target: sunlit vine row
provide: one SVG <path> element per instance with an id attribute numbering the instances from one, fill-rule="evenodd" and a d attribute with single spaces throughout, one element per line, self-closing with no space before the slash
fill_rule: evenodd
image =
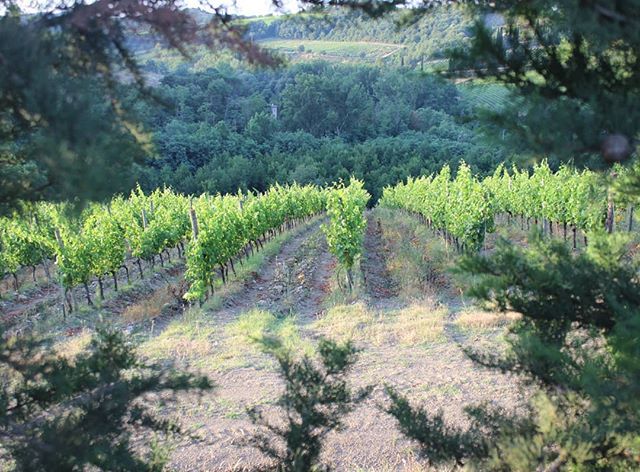
<path id="1" fill-rule="evenodd" d="M 384 206 L 404 209 L 421 216 L 429 226 L 442 231 L 446 239 L 453 242 L 459 248 L 477 249 L 484 242 L 485 232 L 493 230 L 493 218 L 495 211 L 495 203 L 488 188 L 472 175 L 470 168 L 463 162 L 458 169 L 456 178 L 452 180 L 449 166 L 444 166 L 438 174 L 419 178 L 409 178 L 406 182 L 385 189 L 380 204 Z"/>
<path id="2" fill-rule="evenodd" d="M 103 282 L 106 277 L 112 278 L 114 289 L 118 291 L 118 275 L 124 270 L 128 281 L 130 277 L 127 261 L 137 266 L 140 279 L 144 277 L 143 264 L 163 264 L 171 255 L 170 248 L 176 248 L 179 256 L 186 256 L 186 277 L 192 283 L 186 298 L 195 299 L 203 297 L 216 269 L 221 268 L 225 278 L 233 257 L 246 248 L 257 249 L 267 236 L 292 224 L 296 221 L 324 210 L 324 191 L 315 187 L 294 185 L 285 187 L 276 185 L 264 194 L 244 193 L 226 196 L 203 195 L 194 199 L 175 193 L 169 189 L 160 189 L 148 194 L 137 188 L 129 197 L 116 197 L 107 204 L 92 204 L 79 213 L 63 204 L 57 205 L 42 203 L 25 207 L 21 213 L 0 219 L 0 276 L 11 274 L 17 291 L 19 269 L 31 266 L 35 282 L 36 266 L 43 265 L 50 279 L 49 267 L 55 261 L 57 280 L 67 293 L 77 286 L 84 287 L 87 303 L 92 304 L 90 283 L 97 280 L 100 298 L 104 297 Z M 199 223 L 199 236 L 193 239 L 192 213 Z"/>
<path id="3" fill-rule="evenodd" d="M 352 178 L 349 185 L 338 184 L 328 191 L 326 207 L 329 218 L 329 223 L 323 226 L 330 252 L 335 256 L 346 271 L 348 288 L 352 289 L 354 284 L 353 267 L 361 253 L 366 223 L 364 211 L 370 198 L 369 194 L 364 188 L 363 182 Z"/>
<path id="4" fill-rule="evenodd" d="M 286 187 L 276 185 L 263 195 L 246 194 L 218 196 L 203 195 L 192 202 L 192 237 L 187 249 L 187 268 L 185 276 L 190 283 L 190 288 L 186 295 L 187 300 L 200 300 L 214 289 L 213 282 L 217 270 L 223 281 L 228 277 L 229 267 L 235 273 L 233 258 L 243 252 L 261 247 L 266 237 L 284 229 L 296 222 L 320 212 L 324 209 L 325 192 L 317 187 L 293 185 Z"/>
<path id="5" fill-rule="evenodd" d="M 563 165 L 555 173 L 544 160 L 530 170 L 508 169 L 501 164 L 492 175 L 482 180 L 472 175 L 470 168 L 463 162 L 458 168 L 455 179 L 451 178 L 450 168 L 446 165 L 438 174 L 413 179 L 385 189 L 381 201 L 382 206 L 401 208 L 419 215 L 434 229 L 441 230 L 446 239 L 461 249 L 477 250 L 482 246 L 486 233 L 494 230 L 496 215 L 506 215 L 508 220 L 519 218 L 522 228 L 531 221 L 540 225 L 543 231 L 554 234 L 554 224 L 557 231 L 561 231 L 566 239 L 569 230 L 573 232 L 575 246 L 575 236 L 578 230 L 585 234 L 605 229 L 607 211 L 614 212 L 613 196 L 609 195 L 598 174 L 586 170 L 580 171 Z M 617 213 L 609 215 L 612 220 L 628 208 L 621 202 L 616 205 Z"/>

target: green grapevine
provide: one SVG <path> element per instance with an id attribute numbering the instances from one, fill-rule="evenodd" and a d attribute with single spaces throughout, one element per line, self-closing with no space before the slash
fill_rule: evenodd
<path id="1" fill-rule="evenodd" d="M 545 160 L 533 167 L 531 172 L 514 168 L 510 172 L 501 164 L 492 175 L 481 181 L 473 176 L 470 169 L 465 163 L 461 163 L 453 180 L 448 166 L 444 166 L 437 175 L 412 179 L 384 190 L 380 205 L 407 210 L 421 216 L 427 224 L 442 232 L 447 241 L 453 242 L 458 249 L 477 250 L 483 245 L 485 233 L 494 230 L 495 215 L 503 214 L 510 218 L 520 218 L 522 227 L 531 220 L 542 225 L 552 235 L 554 222 L 557 228 L 562 227 L 566 240 L 568 227 L 572 228 L 575 237 L 577 229 L 585 233 L 603 230 L 607 205 L 607 194 L 596 173 L 588 171 L 578 171 L 563 165 L 554 173 Z"/>
<path id="2" fill-rule="evenodd" d="M 339 184 L 328 190 L 326 207 L 329 218 L 329 223 L 323 226 L 329 249 L 336 257 L 341 265 L 345 268 L 347 275 L 347 281 L 350 291 L 353 287 L 353 266 L 361 254 L 366 222 L 363 214 L 371 195 L 364 189 L 363 182 L 352 178 L 348 186 Z"/>

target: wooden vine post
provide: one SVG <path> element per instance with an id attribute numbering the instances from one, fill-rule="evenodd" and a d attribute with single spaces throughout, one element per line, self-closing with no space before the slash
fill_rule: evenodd
<path id="1" fill-rule="evenodd" d="M 607 210 L 605 222 L 605 228 L 608 233 L 612 233 L 614 231 L 615 215 L 615 208 L 613 192 L 610 188 L 607 193 Z M 618 173 L 614 172 L 611 175 L 612 179 L 616 179 Z"/>
<path id="2" fill-rule="evenodd" d="M 191 199 L 190 202 L 190 208 L 189 213 L 191 222 L 193 239 L 194 241 L 197 240 L 199 231 L 197 217 L 195 210 L 193 207 L 193 199 Z"/>
<path id="3" fill-rule="evenodd" d="M 146 230 L 148 223 L 147 219 L 147 215 L 145 210 L 144 207 L 141 211 L 142 220 L 143 228 L 144 229 Z"/>
<path id="4" fill-rule="evenodd" d="M 608 193 L 607 210 L 605 224 L 605 228 L 608 233 L 612 233 L 614 229 L 615 208 L 613 198 L 611 192 Z"/>

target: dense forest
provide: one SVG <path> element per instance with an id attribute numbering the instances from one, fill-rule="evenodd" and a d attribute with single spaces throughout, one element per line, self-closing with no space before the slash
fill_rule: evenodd
<path id="1" fill-rule="evenodd" d="M 443 57 L 446 50 L 464 44 L 473 22 L 462 9 L 452 7 L 436 11 L 400 27 L 406 12 L 373 19 L 358 11 L 333 10 L 321 14 L 257 17 L 239 20 L 248 38 L 289 62 L 289 67 L 252 69 L 227 52 L 212 54 L 205 48 L 193 48 L 188 59 L 140 35 L 132 41 L 157 100 L 141 101 L 135 91 L 129 92 L 128 99 L 153 141 L 151 157 L 136 167 L 133 177 L 147 191 L 166 184 L 182 193 L 231 192 L 241 189 L 264 190 L 275 182 L 324 184 L 353 176 L 363 180 L 375 203 L 385 187 L 406 177 L 435 172 L 443 165 L 466 161 L 475 172 L 485 175 L 508 157 L 498 141 L 487 142 L 476 121 L 478 104 L 468 91 L 436 75 L 423 72 L 423 63 Z M 372 45 L 397 44 L 390 54 L 369 56 Z M 290 49 L 298 39 L 302 43 L 291 51 L 271 47 L 282 39 Z M 205 22 L 209 16 L 201 11 L 192 11 L 199 21 Z M 315 47 L 321 54 L 306 54 L 304 45 Z M 330 43 L 336 55 L 321 52 Z M 486 17 L 486 23 L 500 20 Z M 375 64 L 366 59 L 377 58 Z"/>
<path id="2" fill-rule="evenodd" d="M 240 189 L 264 190 L 274 182 L 290 182 L 323 184 L 353 175 L 363 179 L 375 202 L 383 188 L 409 175 L 415 176 L 433 172 L 445 164 L 465 160 L 478 172 L 487 173 L 506 157 L 501 150 L 483 143 L 472 121 L 473 107 L 461 95 L 455 86 L 438 78 L 396 68 L 388 70 L 360 65 L 340 65 L 315 62 L 296 65 L 286 69 L 252 71 L 221 64 L 204 71 L 193 72 L 187 64 L 165 74 L 156 89 L 159 100 L 155 102 L 137 102 L 136 107 L 147 128 L 153 135 L 154 157 L 138 168 L 137 178 L 146 190 L 166 184 L 183 193 L 230 192 Z M 153 62 L 149 67 L 156 71 L 162 70 L 162 64 Z"/>

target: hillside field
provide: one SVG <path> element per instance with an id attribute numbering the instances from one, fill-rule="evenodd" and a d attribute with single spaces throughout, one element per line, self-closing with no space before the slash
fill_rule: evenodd
<path id="1" fill-rule="evenodd" d="M 339 470 L 422 470 L 425 466 L 411 443 L 400 434 L 393 419 L 379 408 L 385 402 L 384 385 L 392 385 L 415 401 L 434 409 L 443 408 L 451 424 L 464 426 L 468 420 L 463 414 L 463 407 L 485 401 L 511 410 L 520 407 L 526 395 L 516 380 L 473 364 L 462 351 L 465 345 L 502 347 L 501 335 L 513 317 L 478 310 L 463 294 L 464 290 L 447 274 L 456 257 L 453 251 L 413 217 L 399 211 L 377 209 L 367 214 L 367 229 L 354 292 L 350 295 L 336 282 L 343 276 L 320 228 L 327 220 L 321 215 L 268 242 L 263 251 L 247 259 L 227 285 L 217 284 L 216 294 L 202 306 L 183 307 L 178 295 L 183 288 L 184 262 L 173 252 L 171 262 L 146 268 L 144 280 L 136 280 L 116 293 L 108 290 L 106 300 L 93 307 L 83 306 L 66 319 L 61 318 L 56 290 L 44 282 L 34 284 L 26 281 L 20 294 L 7 296 L 7 286 L 3 287 L 2 322 L 16 330 L 48 331 L 57 339 L 56 350 L 70 357 L 85 347 L 101 319 L 122 329 L 144 358 L 156 361 L 173 361 L 189 371 L 207 374 L 217 387 L 202 396 L 183 394 L 171 405 L 159 397 L 153 408 L 167 418 L 178 418 L 195 436 L 176 445 L 171 457 L 171 467 L 177 470 L 246 470 L 266 463 L 264 457 L 245 442 L 256 431 L 247 414 L 249 408 L 258 408 L 275 421 L 283 414 L 274 402 L 283 391 L 275 362 L 252 341 L 264 335 L 277 335 L 297 354 L 313 355 L 319 337 L 354 341 L 361 351 L 349 379 L 354 386 L 374 385 L 373 395 L 345 420 L 346 429 L 328 436 L 322 460 Z"/>
<path id="2" fill-rule="evenodd" d="M 282 53 L 295 60 L 335 60 L 367 62 L 386 58 L 402 51 L 406 47 L 398 44 L 380 42 L 358 41 L 335 41 L 292 39 L 271 39 L 259 41 L 259 44 L 264 47 Z"/>

